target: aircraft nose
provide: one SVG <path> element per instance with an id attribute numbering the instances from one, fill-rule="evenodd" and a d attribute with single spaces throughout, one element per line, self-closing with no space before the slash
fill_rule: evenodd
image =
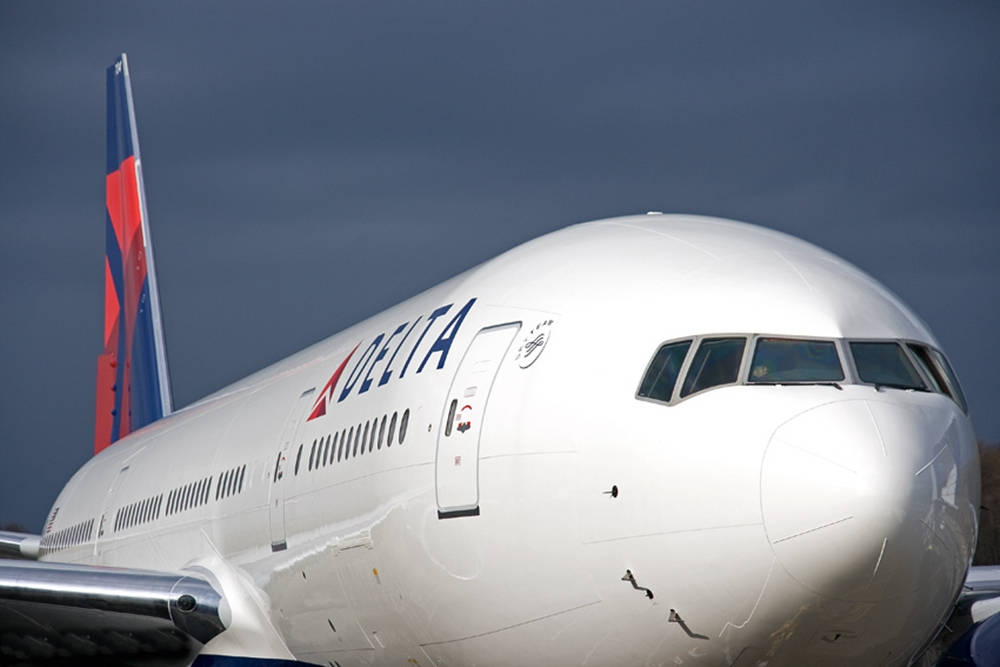
<path id="1" fill-rule="evenodd" d="M 766 532 L 777 560 L 802 586 L 825 597 L 854 602 L 874 602 L 907 597 L 939 615 L 948 605 L 964 578 L 973 547 L 975 518 L 979 492 L 977 458 L 970 426 L 941 397 L 922 395 L 917 403 L 912 395 L 903 394 L 898 398 L 838 401 L 809 409 L 776 428 L 764 456 L 761 475 L 761 505 Z"/>

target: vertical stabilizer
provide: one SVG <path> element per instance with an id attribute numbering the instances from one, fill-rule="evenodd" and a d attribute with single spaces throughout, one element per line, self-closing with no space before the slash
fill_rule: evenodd
<path id="1" fill-rule="evenodd" d="M 95 454 L 133 431 L 171 413 L 172 405 L 161 318 L 130 81 L 126 57 L 123 53 L 107 71 L 106 253 L 105 261 L 104 350 L 98 358 L 95 439 Z"/>

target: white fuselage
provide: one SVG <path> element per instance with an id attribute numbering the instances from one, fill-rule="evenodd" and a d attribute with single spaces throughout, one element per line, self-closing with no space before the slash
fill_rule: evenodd
<path id="1" fill-rule="evenodd" d="M 165 570 L 203 567 L 220 583 L 231 609 L 232 627 L 207 646 L 206 652 L 241 652 L 325 664 L 695 664 L 699 665 L 904 664 L 943 622 L 964 578 L 973 548 L 979 495 L 978 462 L 970 420 L 949 396 L 862 384 L 759 386 L 729 384 L 668 404 L 636 398 L 637 385 L 662 342 L 719 333 L 834 339 L 847 368 L 846 339 L 906 340 L 937 346 L 926 326 L 874 280 L 829 253 L 782 234 L 740 223 L 685 216 L 641 216 L 577 225 L 530 242 L 284 360 L 122 440 L 87 463 L 59 494 L 46 534 L 94 520 L 93 534 L 47 558 Z"/>

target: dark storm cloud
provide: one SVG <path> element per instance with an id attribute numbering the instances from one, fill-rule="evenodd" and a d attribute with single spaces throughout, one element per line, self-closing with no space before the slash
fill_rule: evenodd
<path id="1" fill-rule="evenodd" d="M 0 300 L 5 379 L 0 411 L 7 456 L 0 488 L 0 521 L 19 521 L 37 530 L 61 484 L 89 457 L 93 424 L 93 376 L 101 333 L 104 137 L 104 69 L 121 50 L 130 56 L 176 404 L 181 405 L 527 239 L 573 222 L 652 209 L 722 215 L 769 225 L 824 246 L 862 267 L 902 296 L 932 327 L 963 377 L 981 435 L 1000 441 L 1000 389 L 996 333 L 1000 328 L 997 139 L 1000 10 L 992 3 L 652 3 L 104 3 L 5 3 L 0 6 L 0 216 Z"/>

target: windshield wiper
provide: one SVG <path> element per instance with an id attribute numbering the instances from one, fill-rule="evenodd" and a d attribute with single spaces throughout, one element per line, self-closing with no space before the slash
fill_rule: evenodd
<path id="1" fill-rule="evenodd" d="M 881 391 L 885 388 L 891 388 L 903 390 L 907 390 L 927 392 L 929 390 L 924 387 L 914 386 L 895 383 L 874 383 L 874 387 L 877 391 Z"/>
<path id="2" fill-rule="evenodd" d="M 830 386 L 842 391 L 844 389 L 839 382 L 833 381 L 789 381 L 785 382 L 777 381 L 752 381 L 747 384 L 754 385 L 779 386 Z"/>

